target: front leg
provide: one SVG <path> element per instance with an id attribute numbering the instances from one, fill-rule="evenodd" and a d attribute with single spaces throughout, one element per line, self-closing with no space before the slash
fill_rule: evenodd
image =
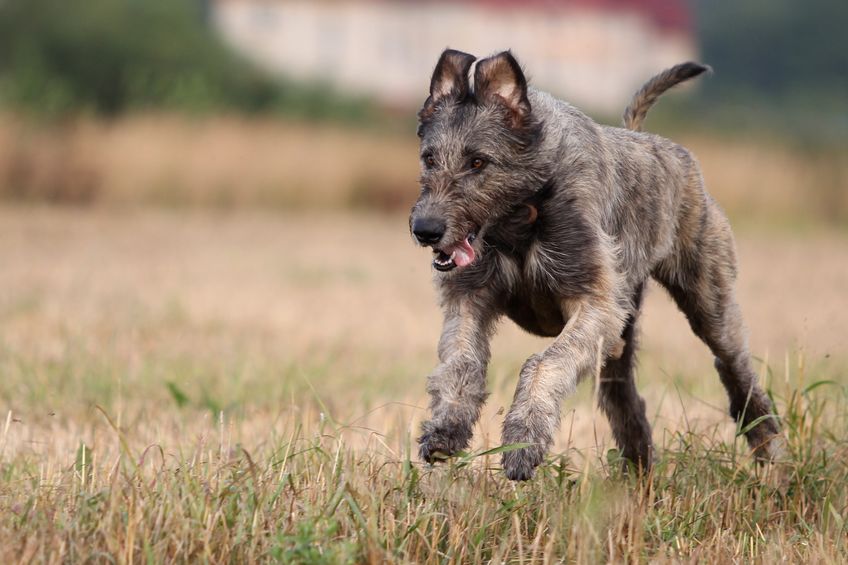
<path id="1" fill-rule="evenodd" d="M 438 350 L 440 363 L 428 378 L 427 390 L 430 395 L 430 406 L 431 419 L 422 423 L 422 434 L 418 440 L 420 445 L 419 454 L 422 459 L 431 463 L 452 455 L 466 448 L 473 434 L 473 427 L 477 421 L 486 398 L 486 372 L 490 354 L 489 343 L 497 315 L 493 302 L 488 294 L 480 292 L 451 299 L 446 297 L 443 301 L 445 319 Z"/>
<path id="2" fill-rule="evenodd" d="M 505 475 L 512 480 L 527 480 L 533 477 L 535 468 L 542 462 L 560 422 L 560 407 L 564 397 L 574 392 L 581 376 L 596 368 L 599 354 L 602 360 L 617 351 L 624 314 L 615 302 L 596 298 L 586 298 L 575 301 L 564 301 L 561 305 L 567 323 L 558 337 L 545 351 L 529 358 L 522 368 L 513 403 L 505 419 L 502 436 L 503 444 L 526 443 L 530 446 L 503 453 L 502 460 Z"/>

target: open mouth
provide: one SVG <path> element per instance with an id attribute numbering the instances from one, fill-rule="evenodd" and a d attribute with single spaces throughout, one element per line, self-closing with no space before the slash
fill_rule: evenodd
<path id="1" fill-rule="evenodd" d="M 444 272 L 450 271 L 457 267 L 464 267 L 470 265 L 476 259 L 476 254 L 472 246 L 472 244 L 476 238 L 476 233 L 469 233 L 464 240 L 452 246 L 441 249 L 434 249 L 435 256 L 433 260 L 433 266 L 438 270 Z"/>

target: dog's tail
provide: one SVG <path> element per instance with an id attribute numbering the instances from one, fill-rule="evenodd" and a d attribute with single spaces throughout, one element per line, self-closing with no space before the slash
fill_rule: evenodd
<path id="1" fill-rule="evenodd" d="M 630 104 L 626 109 L 623 116 L 624 127 L 639 132 L 648 111 L 662 94 L 673 86 L 711 70 L 709 66 L 693 62 L 686 62 L 670 68 L 658 74 L 645 83 L 633 97 Z"/>

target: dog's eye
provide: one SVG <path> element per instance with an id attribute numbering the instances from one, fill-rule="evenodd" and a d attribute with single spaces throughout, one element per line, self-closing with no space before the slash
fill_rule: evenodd
<path id="1" fill-rule="evenodd" d="M 474 158 L 470 163 L 470 165 L 471 169 L 475 170 L 479 170 L 483 168 L 484 167 L 486 163 L 483 159 L 479 158 Z"/>
<path id="2" fill-rule="evenodd" d="M 436 163 L 435 159 L 432 155 L 428 155 L 424 157 L 424 161 L 427 168 L 431 168 L 435 167 Z"/>

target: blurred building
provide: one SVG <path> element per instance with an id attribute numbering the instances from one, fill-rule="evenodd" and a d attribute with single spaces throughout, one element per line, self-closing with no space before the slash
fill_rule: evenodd
<path id="1" fill-rule="evenodd" d="M 420 104 L 426 95 L 431 71 L 441 51 L 447 46 L 482 56 L 510 48 L 525 66 L 534 85 L 554 93 L 592 112 L 619 114 L 634 90 L 659 69 L 696 56 L 690 13 L 685 0 L 471 0 L 459 1 L 417 0 L 213 0 L 211 19 L 229 43 L 266 69 L 295 78 L 325 81 L 340 90 L 372 96 L 388 107 L 409 108 Z"/>

